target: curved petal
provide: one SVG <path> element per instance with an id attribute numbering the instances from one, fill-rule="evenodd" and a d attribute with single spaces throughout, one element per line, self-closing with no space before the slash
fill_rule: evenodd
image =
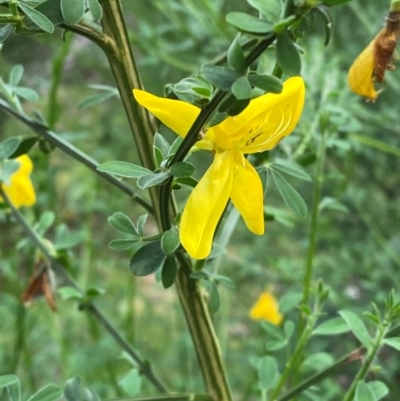
<path id="1" fill-rule="evenodd" d="M 263 193 L 262 183 L 258 174 L 250 163 L 244 158 L 244 165 L 242 165 L 235 163 L 235 169 L 232 186 L 231 197 L 232 202 L 243 218 L 249 230 L 256 234 L 261 235 L 264 233 Z"/>
<path id="2" fill-rule="evenodd" d="M 142 90 L 134 89 L 133 92 L 134 96 L 138 103 L 144 107 L 149 111 L 164 124 L 172 130 L 182 137 L 185 137 L 200 112 L 200 108 L 186 102 L 180 100 L 176 100 L 158 97 Z"/>
<path id="3" fill-rule="evenodd" d="M 285 81 L 282 92 L 278 94 L 269 93 L 252 100 L 247 108 L 236 117 L 229 118 L 220 124 L 220 128 L 224 130 L 230 137 L 235 147 L 239 148 L 245 153 L 254 153 L 263 151 L 274 148 L 283 137 L 289 135 L 296 126 L 301 114 L 304 105 L 305 91 L 304 80 L 300 77 L 292 77 Z"/>
<path id="4" fill-rule="evenodd" d="M 29 175 L 32 170 L 32 163 L 30 159 L 27 155 L 24 155 L 17 158 L 17 159 L 21 164 L 20 168 L 15 172 L 10 181 L 10 185 L 3 185 L 3 189 L 6 194 L 12 203 L 16 208 L 23 206 L 30 206 L 34 205 L 36 201 L 36 197 L 33 185 L 29 177 Z"/>
<path id="5" fill-rule="evenodd" d="M 375 90 L 373 77 L 375 65 L 375 56 L 374 47 L 376 38 L 375 37 L 356 59 L 350 68 L 348 75 L 348 82 L 349 86 L 354 93 L 367 98 L 372 101 L 376 100 L 378 96 L 378 92 Z"/>
<path id="6" fill-rule="evenodd" d="M 184 209 L 181 220 L 180 227 L 180 239 L 183 246 L 191 257 L 198 259 L 203 259 L 207 257 L 211 251 L 214 232 L 228 201 L 231 192 L 233 172 L 233 152 L 226 151 L 222 153 L 216 153 L 214 160 L 212 164 L 192 192 Z"/>

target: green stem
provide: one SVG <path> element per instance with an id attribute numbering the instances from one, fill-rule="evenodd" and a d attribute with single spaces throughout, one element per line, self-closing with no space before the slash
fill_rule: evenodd
<path id="1" fill-rule="evenodd" d="M 74 36 L 70 34 L 65 36 L 65 40 L 59 49 L 57 54 L 53 60 L 52 67 L 52 74 L 50 91 L 49 95 L 49 99 L 47 103 L 48 107 L 47 114 L 48 125 L 51 130 L 53 130 L 58 119 L 59 113 L 59 106 L 57 96 L 58 89 L 60 85 L 63 71 L 64 62 L 69 52 L 73 37 Z"/>
<path id="2" fill-rule="evenodd" d="M 148 363 L 144 362 L 127 342 L 122 337 L 119 333 L 110 323 L 99 310 L 99 309 L 90 302 L 83 304 L 83 309 L 89 311 L 106 330 L 114 339 L 122 349 L 128 353 L 137 364 L 142 374 L 162 393 L 166 393 L 167 389 L 154 374 Z M 56 272 L 64 281 L 67 285 L 72 287 L 79 291 L 83 295 L 82 291 L 75 282 L 69 275 L 61 264 L 51 253 L 41 238 L 31 227 L 25 220 L 18 210 L 13 206 L 6 194 L 0 185 L 0 195 L 8 205 L 16 221 L 22 226 L 26 233 L 32 240 L 47 260 L 51 263 L 52 267 Z"/>
<path id="3" fill-rule="evenodd" d="M 215 401 L 209 395 L 203 394 L 173 394 L 175 395 L 157 396 L 134 398 L 127 398 L 113 399 L 108 401 Z"/>
<path id="4" fill-rule="evenodd" d="M 319 206 L 321 194 L 323 178 L 323 170 L 325 155 L 327 134 L 324 130 L 320 139 L 319 152 L 318 150 L 314 189 L 313 193 L 312 210 L 308 243 L 308 247 L 305 271 L 303 287 L 303 293 L 302 304 L 308 304 L 310 290 L 313 266 L 313 263 L 316 247 L 317 232 L 318 226 Z"/>
<path id="5" fill-rule="evenodd" d="M 152 171 L 156 168 L 153 157 L 153 135 L 155 128 L 147 111 L 136 102 L 132 94 L 132 89 L 137 88 L 142 88 L 142 86 L 130 45 L 125 24 L 120 0 L 110 0 L 102 3 L 103 12 L 102 25 L 104 33 L 107 37 L 111 38 L 115 46 L 112 52 L 106 52 L 110 66 L 114 75 L 123 105 L 125 109 L 142 165 Z M 159 191 L 157 187 L 152 187 L 149 191 L 153 206 L 159 204 Z M 161 220 L 158 208 L 154 210 L 155 220 L 160 224 Z"/>
<path id="6" fill-rule="evenodd" d="M 384 323 L 378 330 L 373 346 L 367 357 L 363 363 L 361 368 L 354 379 L 352 384 L 346 395 L 342 401 L 349 401 L 353 400 L 355 391 L 358 383 L 362 381 L 366 375 L 378 351 L 382 345 L 382 341 L 387 331 L 387 327 Z"/>
<path id="7" fill-rule="evenodd" d="M 315 312 L 309 319 L 306 329 L 302 333 L 301 337 L 296 346 L 290 359 L 286 365 L 284 370 L 279 380 L 270 397 L 271 400 L 275 400 L 275 399 L 280 392 L 287 380 L 294 367 L 296 366 L 298 361 L 302 354 L 304 348 L 311 335 L 312 331 L 317 319 L 317 315 Z"/>
<path id="8" fill-rule="evenodd" d="M 9 106 L 4 100 L 0 99 L 0 109 L 22 122 L 38 134 L 43 137 L 49 142 L 62 151 L 80 162 L 98 175 L 124 192 L 147 210 L 150 214 L 154 213 L 152 206 L 142 195 L 112 175 L 97 170 L 99 163 L 78 149 L 68 142 L 64 140 L 51 131 L 46 127 L 22 114 L 17 112 L 11 108 Z"/>

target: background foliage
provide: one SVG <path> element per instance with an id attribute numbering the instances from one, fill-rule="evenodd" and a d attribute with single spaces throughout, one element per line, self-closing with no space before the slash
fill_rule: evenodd
<path id="1" fill-rule="evenodd" d="M 273 154 L 282 157 L 295 152 L 299 138 L 309 135 L 310 139 L 303 158 L 306 171 L 314 177 L 315 164 L 310 163 L 318 145 L 318 121 L 325 116 L 329 134 L 323 187 L 325 202 L 319 224 L 314 278 L 323 280 L 331 289 L 327 306 L 328 318 L 336 316 L 338 310 L 348 308 L 357 313 L 370 309 L 371 300 L 381 306 L 391 289 L 399 287 L 400 237 L 398 222 L 400 132 L 397 105 L 400 92 L 399 69 L 387 75 L 387 87 L 375 104 L 367 103 L 350 93 L 346 83 L 346 74 L 353 60 L 383 25 L 388 5 L 382 2 L 354 0 L 333 9 L 335 25 L 332 43 L 324 48 L 321 21 L 315 20 L 315 35 L 309 35 L 298 43 L 304 49 L 302 73 L 307 85 L 306 108 L 298 128 Z M 135 221 L 144 211 L 57 149 L 46 154 L 36 147 L 31 154 L 35 167 L 33 178 L 38 195 L 38 204 L 26 213 L 32 222 L 46 211 L 55 211 L 55 221 L 46 234 L 52 240 L 63 222 L 74 235 L 68 251 L 70 271 L 82 288 L 96 287 L 106 291 L 95 301 L 145 359 L 150 360 L 163 381 L 176 390 L 202 391 L 202 384 L 189 335 L 185 331 L 184 319 L 173 290 L 163 290 L 154 277 L 134 278 L 127 268 L 130 251 L 114 252 L 105 245 L 116 237 L 114 230 L 106 223 L 107 217 L 117 210 L 126 213 Z M 0 375 L 13 372 L 20 376 L 26 397 L 48 382 L 60 383 L 76 374 L 103 398 L 134 395 L 137 374 L 132 363 L 88 315 L 81 313 L 73 300 L 57 297 L 58 312 L 54 314 L 43 301 L 36 302 L 28 310 L 21 306 L 20 298 L 33 270 L 33 251 L 23 238 L 22 231 L 2 214 L 0 237 Z M 265 354 L 266 332 L 248 317 L 249 309 L 263 289 L 270 289 L 279 300 L 287 293 L 301 292 L 310 217 L 299 219 L 283 203 L 272 185 L 267 192 L 267 204 L 278 218 L 269 222 L 266 236 L 254 237 L 240 222 L 229 243 L 227 253 L 210 267 L 216 272 L 228 275 L 235 284 L 235 289 L 220 287 L 221 305 L 214 317 L 235 398 L 247 400 L 255 395 L 257 359 Z M 86 109 L 81 102 L 105 92 L 90 85 L 115 85 L 102 53 L 86 39 L 69 33 L 63 43 L 61 29 L 55 35 L 12 36 L 1 50 L 0 76 L 5 80 L 14 64 L 24 65 L 22 85 L 36 90 L 41 95 L 37 103 L 24 103 L 25 112 L 37 110 L 47 117 L 54 115 L 54 104 L 49 96 L 60 59 L 64 65 L 53 129 L 101 162 L 114 159 L 138 162 L 124 114 L 117 95 Z M 250 7 L 243 1 L 190 0 L 158 1 L 123 1 L 131 42 L 138 60 L 141 75 L 147 91 L 162 94 L 165 83 L 176 83 L 227 49 L 237 32 L 224 21 L 227 11 L 249 11 Z M 358 344 L 350 333 L 336 337 L 316 337 L 307 348 L 317 362 L 307 364 L 309 370 L 334 362 L 331 355 L 343 355 Z M 390 386 L 391 394 L 386 400 L 399 399 L 399 361 L 393 350 L 385 348 L 378 359 L 385 372 L 376 376 Z M 324 400 L 335 400 L 348 385 L 355 367 L 343 369 L 338 376 L 323 383 L 318 393 L 325 394 Z M 31 134 L 28 128 L 0 114 L 0 137 Z M 290 180 L 310 206 L 313 186 L 306 181 Z M 155 391 L 144 381 L 142 395 Z M 155 231 L 154 224 L 150 221 L 148 235 Z M 165 134 L 171 141 L 175 136 L 166 130 Z M 204 158 L 195 158 L 195 163 L 204 163 Z"/>

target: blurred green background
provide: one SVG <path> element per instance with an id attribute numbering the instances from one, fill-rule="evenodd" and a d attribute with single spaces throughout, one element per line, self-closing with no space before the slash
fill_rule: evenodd
<path id="1" fill-rule="evenodd" d="M 347 308 L 359 314 L 369 309 L 372 301 L 381 306 L 392 288 L 399 289 L 400 247 L 400 174 L 399 69 L 387 74 L 386 88 L 374 105 L 349 92 L 346 80 L 347 72 L 354 59 L 383 26 L 390 1 L 355 1 L 333 8 L 335 25 L 332 43 L 325 48 L 322 21 L 317 18 L 299 44 L 304 50 L 302 71 L 307 87 L 307 102 L 299 127 L 269 156 L 287 158 L 294 154 L 301 138 L 310 137 L 302 157 L 311 160 L 319 141 L 321 118 L 325 120 L 329 135 L 322 196 L 336 199 L 336 208 L 321 209 L 313 281 L 321 280 L 332 289 L 326 309 L 328 317 L 333 317 L 339 309 Z M 63 223 L 73 232 L 81 232 L 83 241 L 68 252 L 71 273 L 82 288 L 98 287 L 106 291 L 96 302 L 111 321 L 153 367 L 170 389 L 185 392 L 203 392 L 201 376 L 174 289 L 164 290 L 154 277 L 134 278 L 127 267 L 132 251 L 114 252 L 106 245 L 118 235 L 107 223 L 107 217 L 120 210 L 135 220 L 145 211 L 59 150 L 44 155 L 35 145 L 30 154 L 35 166 L 32 177 L 38 194 L 37 206 L 23 212 L 33 223 L 46 211 L 54 211 L 57 220 L 46 236 L 52 240 L 57 226 Z M 85 385 L 106 398 L 130 395 L 122 379 L 133 367 L 108 334 L 88 315 L 79 311 L 76 303 L 57 297 L 58 312 L 54 314 L 42 299 L 26 310 L 21 304 L 21 296 L 33 271 L 34 252 L 24 243 L 22 230 L 1 213 L 0 229 L 0 374 L 15 373 L 20 377 L 25 397 L 48 382 L 61 383 L 73 375 L 79 375 Z M 282 202 L 275 188 L 270 187 L 265 201 L 281 219 L 268 222 L 266 234 L 261 237 L 252 236 L 241 220 L 229 243 L 226 255 L 206 267 L 232 278 L 235 290 L 220 287 L 221 307 L 214 317 L 236 401 L 257 399 L 255 362 L 265 354 L 266 333 L 248 317 L 249 310 L 263 290 L 268 289 L 279 299 L 289 292 L 301 292 L 310 220 L 297 218 Z M 146 89 L 161 95 L 165 84 L 178 82 L 227 49 L 237 32 L 224 21 L 227 11 L 252 11 L 246 2 L 238 0 L 143 0 L 125 1 L 123 5 L 131 42 Z M 58 94 L 61 113 L 54 130 L 99 161 L 116 160 L 139 162 L 121 103 L 117 97 L 87 109 L 77 107 L 83 100 L 101 92 L 88 86 L 94 84 L 115 85 L 106 58 L 89 40 L 75 35 L 71 41 Z M 23 104 L 27 114 L 39 109 L 44 116 L 48 115 L 53 60 L 63 47 L 62 30 L 54 34 L 29 37 L 13 35 L 1 49 L 0 76 L 6 79 L 13 65 L 22 64 L 25 70 L 22 83 L 40 93 L 39 102 Z M 304 367 L 302 374 L 307 375 L 356 347 L 358 343 L 350 333 L 337 337 L 317 337 L 307 346 L 318 362 Z M 385 399 L 394 401 L 400 398 L 400 365 L 398 356 L 390 349 L 385 348 L 378 359 L 383 368 L 376 376 L 389 385 L 392 394 Z M 303 399 L 339 400 L 355 371 L 355 366 L 344 369 Z M 0 113 L 0 138 L 31 133 L 25 126 Z M 289 179 L 311 208 L 313 183 Z M 194 159 L 202 171 L 210 157 L 200 153 Z M 152 394 L 155 390 L 144 380 L 141 394 Z M 313 178 L 315 166 L 312 162 L 305 168 Z M 151 220 L 146 227 L 148 235 L 156 231 Z M 285 319 L 297 320 L 297 311 L 292 311 Z M 268 67 L 270 57 L 267 52 L 262 62 Z M 172 133 L 164 132 L 171 142 L 174 138 Z M 177 197 L 184 201 L 186 192 Z"/>

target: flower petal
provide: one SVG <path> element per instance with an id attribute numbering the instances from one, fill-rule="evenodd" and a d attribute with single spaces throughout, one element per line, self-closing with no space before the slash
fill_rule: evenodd
<path id="1" fill-rule="evenodd" d="M 266 291 L 262 293 L 257 301 L 252 308 L 250 312 L 250 317 L 254 320 L 266 320 L 276 325 L 280 324 L 283 318 L 283 317 L 279 312 L 279 307 L 278 303 L 274 297 L 271 293 Z"/>
<path id="2" fill-rule="evenodd" d="M 378 92 L 375 90 L 373 78 L 375 63 L 375 56 L 374 54 L 375 38 L 361 53 L 356 59 L 350 68 L 348 75 L 348 84 L 352 91 L 358 95 L 365 97 L 372 101 L 376 100 L 378 96 Z"/>
<path id="3" fill-rule="evenodd" d="M 243 218 L 249 230 L 256 234 L 261 235 L 264 233 L 263 193 L 262 183 L 258 174 L 250 163 L 242 156 L 245 165 L 241 165 L 235 162 L 235 169 L 232 186 L 231 197 L 232 202 Z"/>
<path id="4" fill-rule="evenodd" d="M 176 100 L 158 97 L 142 90 L 134 89 L 133 92 L 134 96 L 138 103 L 144 107 L 149 111 L 164 124 L 172 130 L 182 137 L 185 137 L 200 112 L 200 108 L 186 102 L 180 100 Z"/>
<path id="5" fill-rule="evenodd" d="M 236 117 L 229 118 L 220 124 L 220 128 L 227 132 L 235 147 L 240 148 L 245 154 L 260 152 L 271 149 L 277 145 L 282 138 L 290 134 L 296 126 L 301 114 L 304 105 L 305 91 L 304 80 L 300 77 L 292 77 L 284 82 L 282 93 L 278 94 L 269 93 L 252 100 L 247 108 Z"/>
<path id="6" fill-rule="evenodd" d="M 36 203 L 36 198 L 35 191 L 29 176 L 32 170 L 32 163 L 28 155 L 23 155 L 15 159 L 21 163 L 20 167 L 12 176 L 10 181 L 10 185 L 3 185 L 3 189 L 7 196 L 15 207 L 18 208 L 22 206 L 31 206 Z M 0 200 L 2 200 L 1 196 Z"/>
<path id="7" fill-rule="evenodd" d="M 184 209 L 181 220 L 180 227 L 180 239 L 183 246 L 192 258 L 199 259 L 203 259 L 207 257 L 211 251 L 214 232 L 228 201 L 231 192 L 233 172 L 233 152 L 228 151 L 221 153 L 216 153 L 214 160 L 209 168 L 192 192 Z"/>

